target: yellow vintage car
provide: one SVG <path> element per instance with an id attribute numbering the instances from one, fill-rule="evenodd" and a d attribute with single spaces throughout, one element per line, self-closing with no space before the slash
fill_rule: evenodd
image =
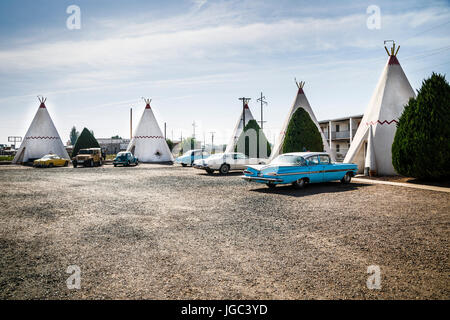
<path id="1" fill-rule="evenodd" d="M 55 167 L 68 166 L 70 160 L 61 158 L 58 155 L 54 154 L 48 154 L 41 158 L 34 161 L 33 164 L 34 167 L 49 167 L 47 168 Z"/>

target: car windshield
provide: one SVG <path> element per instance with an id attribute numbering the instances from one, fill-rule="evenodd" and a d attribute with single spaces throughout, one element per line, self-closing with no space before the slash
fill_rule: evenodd
<path id="1" fill-rule="evenodd" d="M 125 152 L 121 152 L 117 154 L 117 157 L 122 157 L 127 155 L 127 153 Z"/>
<path id="2" fill-rule="evenodd" d="M 192 154 L 192 150 L 188 150 L 190 151 L 186 151 L 183 155 L 184 156 L 190 156 Z"/>
<path id="3" fill-rule="evenodd" d="M 79 151 L 79 154 L 93 154 L 93 150 L 88 150 L 84 149 L 83 151 L 83 149 Z"/>
<path id="4" fill-rule="evenodd" d="M 271 162 L 271 164 L 275 164 L 292 165 L 304 165 L 305 163 L 305 161 L 303 157 L 296 155 L 280 155 Z"/>

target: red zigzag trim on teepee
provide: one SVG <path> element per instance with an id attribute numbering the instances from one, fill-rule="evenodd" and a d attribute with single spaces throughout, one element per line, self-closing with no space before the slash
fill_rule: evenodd
<path id="1" fill-rule="evenodd" d="M 160 136 L 136 136 L 132 138 L 141 139 L 149 138 L 160 139 L 164 139 L 164 137 Z"/>
<path id="2" fill-rule="evenodd" d="M 376 120 L 378 121 L 374 121 L 366 122 L 367 127 L 368 125 L 372 125 L 377 124 L 377 123 L 381 125 L 386 124 L 391 124 L 395 122 L 396 123 L 398 123 L 398 121 L 394 119 L 390 121 L 384 120 L 385 121 Z"/>
<path id="3" fill-rule="evenodd" d="M 55 137 L 43 136 L 39 136 L 33 137 L 35 136 L 29 136 L 31 137 L 26 137 L 26 139 L 56 139 L 54 140 L 59 139 L 59 137 Z"/>

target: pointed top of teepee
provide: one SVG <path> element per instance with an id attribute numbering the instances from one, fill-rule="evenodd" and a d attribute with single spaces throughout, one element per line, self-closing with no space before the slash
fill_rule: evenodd
<path id="1" fill-rule="evenodd" d="M 385 46 L 384 47 L 389 57 L 389 65 L 399 64 L 397 57 L 396 57 L 400 48 L 400 46 L 397 47 L 397 49 L 396 49 L 396 45 L 394 40 L 385 40 L 384 43 L 385 44 L 388 42 L 392 42 L 393 43 L 391 48 L 390 50 Z"/>
<path id="2" fill-rule="evenodd" d="M 142 97 L 142 98 L 146 104 L 145 110 L 146 109 L 151 109 L 150 102 L 151 104 L 152 99 L 150 99 Z"/>
<path id="3" fill-rule="evenodd" d="M 45 103 L 47 99 L 47 98 L 42 97 L 44 96 L 37 96 L 40 103 L 40 107 L 38 108 L 46 108 Z"/>
<path id="4" fill-rule="evenodd" d="M 296 84 L 298 88 L 298 94 L 304 94 L 303 88 L 305 84 L 305 81 L 302 81 L 298 82 L 295 77 L 294 79 Z"/>

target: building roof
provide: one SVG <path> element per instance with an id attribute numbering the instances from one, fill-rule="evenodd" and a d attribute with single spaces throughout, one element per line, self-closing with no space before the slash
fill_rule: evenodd
<path id="1" fill-rule="evenodd" d="M 362 118 L 363 116 L 363 114 L 358 114 L 360 115 L 357 115 L 346 117 L 330 119 L 326 120 L 322 120 L 318 121 L 319 124 L 323 124 L 328 122 L 331 121 L 340 121 L 349 120 L 351 118 Z"/>

